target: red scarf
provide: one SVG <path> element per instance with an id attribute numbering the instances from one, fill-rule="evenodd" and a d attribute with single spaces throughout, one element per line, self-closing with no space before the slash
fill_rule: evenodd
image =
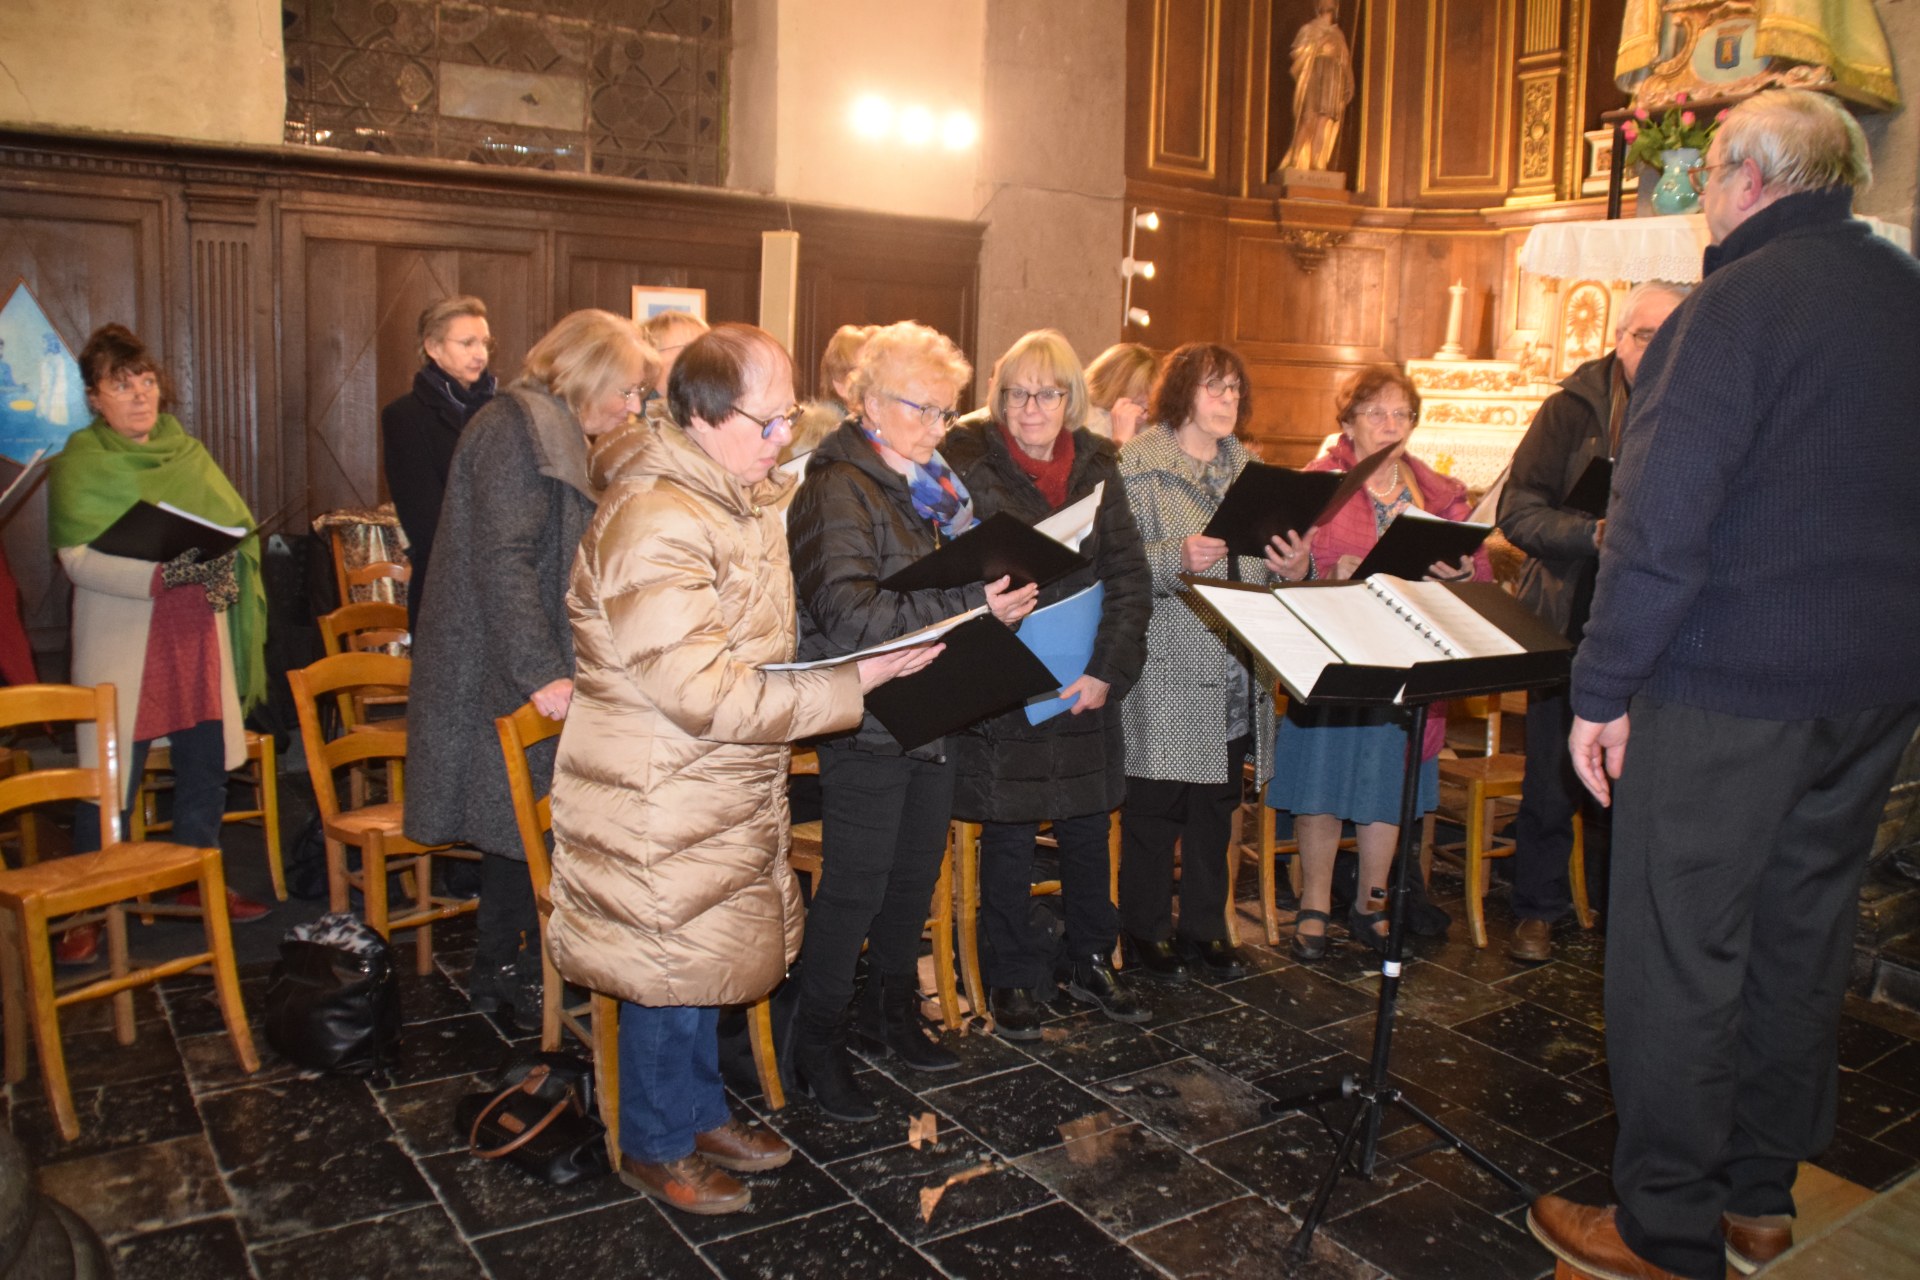
<path id="1" fill-rule="evenodd" d="M 1033 481 L 1052 511 L 1066 505 L 1069 479 L 1075 455 L 1073 434 L 1063 430 L 1055 441 L 1052 457 L 1047 460 L 1036 459 L 1024 451 L 1004 425 L 996 424 L 1009 453 L 1020 469 Z"/>

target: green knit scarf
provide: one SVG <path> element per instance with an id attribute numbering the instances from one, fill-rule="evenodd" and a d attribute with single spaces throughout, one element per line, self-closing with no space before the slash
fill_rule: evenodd
<path id="1" fill-rule="evenodd" d="M 254 522 L 249 508 L 202 444 L 187 434 L 175 417 L 162 413 L 146 442 L 135 442 L 115 432 L 101 417 L 72 435 L 49 465 L 49 528 L 56 549 L 89 544 L 140 501 L 165 502 L 210 521 L 229 526 L 251 526 Z M 254 533 L 240 542 L 235 566 L 240 599 L 228 612 L 228 627 L 237 688 L 243 708 L 251 708 L 266 698 L 266 599 L 262 580 L 259 536 Z"/>

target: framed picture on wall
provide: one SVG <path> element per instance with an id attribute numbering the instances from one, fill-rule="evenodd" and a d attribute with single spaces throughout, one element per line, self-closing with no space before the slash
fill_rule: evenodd
<path id="1" fill-rule="evenodd" d="M 686 312 L 704 321 L 706 317 L 706 294 L 704 289 L 661 286 L 637 286 L 632 287 L 632 316 L 635 321 L 643 322 L 665 312 Z"/>

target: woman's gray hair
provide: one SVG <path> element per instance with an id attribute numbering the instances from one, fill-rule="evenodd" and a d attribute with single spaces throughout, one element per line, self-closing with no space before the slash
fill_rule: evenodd
<path id="1" fill-rule="evenodd" d="M 1008 421 L 1004 393 L 1011 380 L 1024 376 L 1050 383 L 1065 392 L 1062 431 L 1070 433 L 1084 426 L 1088 401 L 1087 385 L 1078 359 L 1067 339 L 1056 329 L 1040 329 L 1025 334 L 1012 345 L 993 368 L 989 396 L 990 418 L 996 425 L 1004 427 Z"/>
<path id="2" fill-rule="evenodd" d="M 949 385 L 958 393 L 972 376 L 972 367 L 954 343 L 934 329 L 912 321 L 903 321 L 878 328 L 861 350 L 851 376 L 852 406 L 856 411 L 867 394 L 889 395 L 916 378 Z"/>
<path id="3" fill-rule="evenodd" d="M 1868 145 L 1858 122 L 1836 99 L 1826 94 L 1802 90 L 1777 89 L 1763 92 L 1731 109 L 1717 130 L 1721 163 L 1737 164 L 1751 159 L 1758 168 L 1765 190 L 1784 194 L 1847 187 L 1861 193 L 1871 184 L 1872 170 Z"/>
<path id="4" fill-rule="evenodd" d="M 576 418 L 583 418 L 586 405 L 623 388 L 627 379 L 636 375 L 641 383 L 650 387 L 659 373 L 659 357 L 642 338 L 638 326 L 632 319 L 599 309 L 582 309 L 564 317 L 528 351 L 520 376 L 565 401 Z"/>

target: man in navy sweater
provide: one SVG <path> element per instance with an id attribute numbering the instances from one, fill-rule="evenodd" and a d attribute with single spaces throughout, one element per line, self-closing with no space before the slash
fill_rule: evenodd
<path id="1" fill-rule="evenodd" d="M 1835 1128 L 1838 1021 L 1847 980 L 1859 882 L 1899 757 L 1920 723 L 1920 507 L 1910 491 L 1920 468 L 1920 264 L 1851 218 L 1851 198 L 1871 177 L 1866 142 L 1854 120 L 1826 95 L 1773 90 L 1730 112 L 1706 156 L 1703 206 L 1712 236 L 1701 287 L 1671 316 L 1644 356 L 1618 463 L 1591 620 L 1573 669 L 1571 750 L 1581 779 L 1602 803 L 1617 797 L 1606 977 L 1607 1054 L 1620 1131 L 1612 1172 L 1620 1206 L 1596 1209 L 1545 1196 L 1530 1211 L 1531 1229 L 1557 1255 L 1594 1275 L 1720 1280 L 1728 1262 L 1747 1272 L 1790 1247 L 1796 1163 L 1823 1150 Z"/>

